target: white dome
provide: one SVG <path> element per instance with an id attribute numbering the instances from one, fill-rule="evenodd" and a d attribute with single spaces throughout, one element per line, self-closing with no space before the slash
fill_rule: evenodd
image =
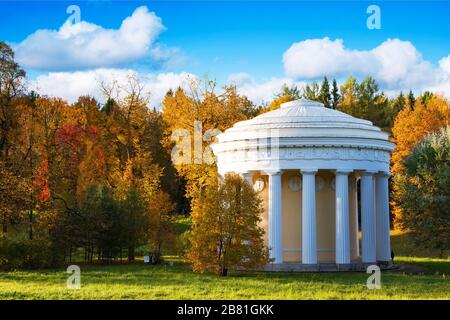
<path id="1" fill-rule="evenodd" d="M 325 107 L 321 103 L 305 99 L 301 99 L 281 104 L 279 109 L 265 113 L 249 120 L 239 122 L 216 137 L 218 141 L 211 146 L 217 158 L 219 172 L 240 171 L 245 170 L 288 169 L 300 166 L 304 167 L 312 164 L 319 169 L 327 169 L 339 166 L 349 168 L 353 170 L 364 170 L 389 171 L 389 158 L 394 146 L 388 139 L 389 135 L 378 128 L 369 121 L 356 118 L 344 113 Z"/>
<path id="2" fill-rule="evenodd" d="M 356 118 L 342 112 L 327 108 L 321 103 L 305 99 L 301 99 L 283 103 L 279 109 L 265 113 L 249 120 L 238 122 L 231 128 L 225 131 L 219 138 L 220 142 L 240 140 L 244 137 L 247 139 L 256 138 L 260 138 L 267 134 L 267 130 L 279 129 L 279 137 L 331 137 L 335 138 L 340 137 L 344 138 L 353 137 L 369 138 L 383 140 L 388 140 L 388 134 L 382 131 L 377 127 L 373 125 L 371 121 Z"/>

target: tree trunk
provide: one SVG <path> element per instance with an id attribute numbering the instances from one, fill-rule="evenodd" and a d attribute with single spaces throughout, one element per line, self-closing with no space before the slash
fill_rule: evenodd
<path id="1" fill-rule="evenodd" d="M 134 246 L 130 246 L 128 249 L 128 262 L 131 262 L 135 260 L 135 250 Z"/>
<path id="2" fill-rule="evenodd" d="M 33 240 L 33 211 L 31 208 L 29 211 L 29 240 Z"/>
<path id="3" fill-rule="evenodd" d="M 225 277 L 225 275 L 226 277 L 228 273 L 228 269 L 224 267 L 222 267 L 220 275 Z"/>

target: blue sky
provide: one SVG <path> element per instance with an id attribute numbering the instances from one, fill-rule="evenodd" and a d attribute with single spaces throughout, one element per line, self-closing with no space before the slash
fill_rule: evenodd
<path id="1" fill-rule="evenodd" d="M 414 89 L 418 91 L 430 88 L 450 94 L 450 59 L 446 60 L 450 53 L 450 1 L 431 2 L 385 1 L 330 1 L 290 1 L 286 2 L 266 1 L 200 1 L 196 2 L 180 1 L 29 1 L 0 1 L 0 39 L 11 44 L 18 53 L 18 59 L 28 72 L 30 82 L 49 94 L 59 94 L 63 89 L 49 88 L 57 72 L 61 81 L 77 81 L 74 72 L 80 77 L 87 74 L 96 75 L 95 70 L 102 68 L 131 71 L 154 77 L 148 87 L 160 98 L 162 93 L 155 90 L 165 90 L 167 86 L 155 86 L 156 81 L 164 79 L 174 85 L 179 84 L 176 77 L 183 73 L 198 77 L 206 75 L 224 85 L 231 80 L 243 87 L 243 92 L 255 100 L 268 100 L 267 90 L 276 91 L 283 81 L 289 84 L 300 84 L 325 75 L 342 79 L 351 74 L 361 77 L 368 75 L 374 76 L 386 91 Z M 92 56 L 74 57 L 60 46 L 59 35 L 55 33 L 69 17 L 65 9 L 72 4 L 80 6 L 82 20 L 105 30 L 119 30 L 123 20 L 132 15 L 138 7 L 144 6 L 156 16 L 152 17 L 145 13 L 135 20 L 136 42 L 149 40 L 147 47 L 120 43 L 122 38 L 112 35 L 108 42 L 114 50 L 125 51 L 110 59 L 98 59 L 99 49 L 92 49 Z M 381 10 L 381 30 L 371 30 L 366 27 L 367 6 L 377 4 Z M 83 40 L 98 43 L 98 33 L 89 34 L 87 26 L 82 33 Z M 26 38 L 35 34 L 37 30 L 48 30 L 48 35 L 23 42 Z M 83 86 L 75 84 L 70 100 Z M 338 68 L 330 67 L 331 61 L 337 61 Z M 148 25 L 144 19 L 154 19 Z M 84 51 L 82 45 L 74 49 Z M 57 59 L 68 63 L 56 63 Z M 170 73 L 171 79 L 163 78 Z"/>

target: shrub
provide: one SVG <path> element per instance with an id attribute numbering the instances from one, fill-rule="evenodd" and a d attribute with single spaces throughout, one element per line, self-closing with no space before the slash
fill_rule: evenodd
<path id="1" fill-rule="evenodd" d="M 43 240 L 39 239 L 33 240 L 12 240 L 5 238 L 0 238 L 0 268 L 5 269 L 34 269 L 56 267 L 62 264 L 64 260 L 64 258 L 52 244 L 49 240 Z"/>

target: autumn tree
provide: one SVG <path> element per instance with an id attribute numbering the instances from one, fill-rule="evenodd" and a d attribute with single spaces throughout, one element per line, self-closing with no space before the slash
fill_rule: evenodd
<path id="1" fill-rule="evenodd" d="M 403 160 L 410 155 L 412 150 L 421 140 L 427 133 L 437 130 L 442 127 L 446 126 L 449 122 L 450 118 L 450 112 L 448 106 L 448 101 L 444 98 L 438 96 L 434 96 L 426 104 L 422 103 L 422 98 L 416 101 L 413 109 L 408 108 L 404 108 L 400 111 L 395 119 L 392 130 L 393 134 L 392 140 L 396 146 L 391 158 L 392 164 L 391 169 L 393 173 L 402 173 L 404 169 Z"/>
<path id="2" fill-rule="evenodd" d="M 356 78 L 350 76 L 340 87 L 341 99 L 341 103 L 339 106 L 338 110 L 348 114 L 355 114 L 357 107 L 357 90 L 358 84 Z"/>
<path id="3" fill-rule="evenodd" d="M 282 91 L 277 94 L 276 94 L 274 99 L 267 107 L 263 109 L 263 112 L 266 112 L 275 110 L 279 108 L 280 108 L 281 104 L 287 102 L 295 100 L 300 99 L 301 95 L 301 94 L 297 86 L 293 85 L 295 86 L 290 87 L 284 84 L 281 90 Z"/>
<path id="4" fill-rule="evenodd" d="M 0 213 L 1 211 L 0 222 L 2 226 L 1 232 L 8 233 L 8 226 L 11 224 L 17 224 L 23 221 L 20 212 L 29 209 L 29 195 L 32 190 L 28 180 L 18 175 L 14 174 L 9 167 L 4 161 L 0 160 Z"/>
<path id="5" fill-rule="evenodd" d="M 393 187 L 394 199 L 398 198 L 399 193 L 401 193 L 401 186 L 396 183 L 405 173 L 405 164 L 404 160 L 409 157 L 414 149 L 426 135 L 448 125 L 450 120 L 450 113 L 447 100 L 438 96 L 433 96 L 426 104 L 422 103 L 422 99 L 417 99 L 413 109 L 407 108 L 403 108 L 398 114 L 396 118 L 392 129 L 393 135 L 392 140 L 396 146 L 391 157 L 391 171 L 394 175 L 394 182 Z M 393 206 L 394 220 L 396 227 L 399 227 L 399 222 L 402 218 L 403 211 L 399 205 L 393 200 Z"/>
<path id="6" fill-rule="evenodd" d="M 411 232 L 417 245 L 427 248 L 439 249 L 442 257 L 443 251 L 450 248 L 450 215 L 447 207 L 450 202 L 450 126 L 446 126 L 438 131 L 427 134 L 412 150 L 410 155 L 403 160 L 404 173 L 395 175 L 396 193 L 396 201 L 397 211 L 401 212 L 399 220 L 401 227 Z"/>
<path id="7" fill-rule="evenodd" d="M 14 59 L 14 52 L 6 43 L 0 41 L 0 172 L 0 190 L 1 196 L 0 211 L 2 227 L 3 232 L 7 232 L 9 223 L 18 223 L 21 219 L 20 213 L 24 210 L 29 209 L 29 204 L 31 187 L 29 179 L 30 175 L 30 171 L 28 166 L 26 172 L 24 167 L 27 157 L 26 148 L 23 147 L 26 142 L 26 138 L 22 131 L 22 110 L 21 106 L 24 102 L 24 88 L 25 72 Z"/>
<path id="8" fill-rule="evenodd" d="M 163 118 L 167 125 L 164 142 L 166 148 L 170 151 L 178 173 L 186 180 L 186 196 L 190 199 L 196 199 L 206 187 L 216 179 L 217 169 L 215 165 L 215 159 L 209 145 L 214 139 L 216 135 L 230 127 L 235 123 L 253 117 L 254 105 L 245 97 L 238 94 L 235 87 L 225 87 L 223 93 L 219 95 L 216 91 L 214 82 L 208 81 L 193 81 L 188 92 L 180 88 L 175 91 L 169 91 L 162 102 L 163 110 Z"/>
<path id="9" fill-rule="evenodd" d="M 264 245 L 263 238 L 264 231 L 260 225 L 260 217 L 263 210 L 260 197 L 247 182 L 237 175 L 227 175 L 218 184 L 208 189 L 200 200 L 195 205 L 192 212 L 193 228 L 191 234 L 191 246 L 188 257 L 192 264 L 194 271 L 200 272 L 211 271 L 226 277 L 229 269 L 253 269 L 263 267 L 268 261 L 268 252 Z"/>
<path id="10" fill-rule="evenodd" d="M 159 262 L 163 245 L 171 243 L 170 244 L 174 245 L 175 239 L 175 231 L 174 227 L 175 217 L 175 205 L 171 200 L 168 194 L 163 191 L 158 191 L 153 196 L 150 203 L 149 214 L 149 223 L 148 238 L 150 251 L 154 254 L 154 263 Z"/>
<path id="11" fill-rule="evenodd" d="M 0 159 L 8 164 L 11 148 L 14 148 L 14 138 L 11 136 L 17 131 L 19 118 L 17 112 L 18 98 L 23 95 L 23 86 L 25 78 L 25 72 L 14 59 L 14 52 L 6 43 L 0 41 Z"/>

